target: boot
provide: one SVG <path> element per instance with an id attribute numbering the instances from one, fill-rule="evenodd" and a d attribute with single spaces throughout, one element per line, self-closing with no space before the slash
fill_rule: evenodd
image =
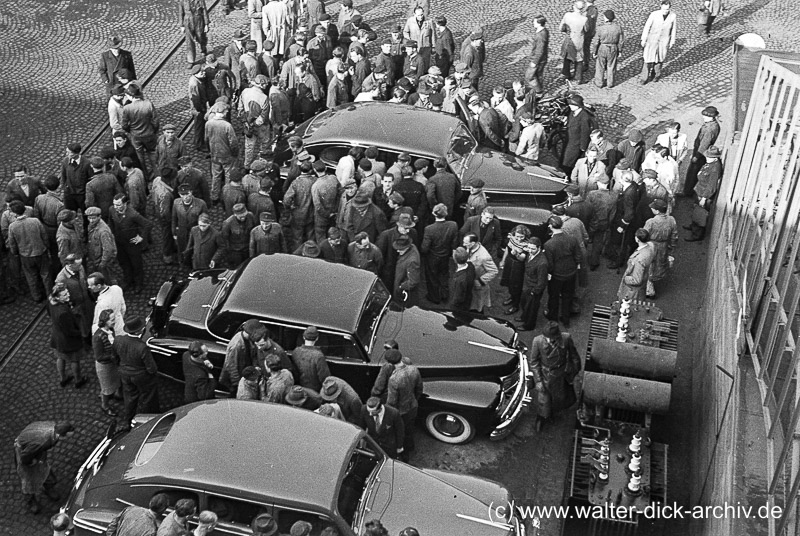
<path id="1" fill-rule="evenodd" d="M 575 79 L 576 83 L 581 85 L 587 83 L 583 80 L 584 66 L 582 61 L 576 63 L 575 74 Z"/>
<path id="2" fill-rule="evenodd" d="M 41 510 L 41 506 L 36 496 L 37 495 L 30 495 L 27 502 L 27 506 L 30 513 L 34 514 L 38 514 Z"/>

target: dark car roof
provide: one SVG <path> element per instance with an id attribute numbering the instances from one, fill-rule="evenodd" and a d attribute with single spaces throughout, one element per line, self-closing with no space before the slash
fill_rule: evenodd
<path id="1" fill-rule="evenodd" d="M 317 130 L 304 139 L 304 143 L 311 146 L 318 140 L 329 142 L 367 146 L 374 145 L 398 151 L 440 156 L 446 153 L 453 130 L 463 123 L 455 116 L 408 105 L 380 102 L 366 102 L 340 106 L 329 113 L 320 114 L 310 125 Z"/>
<path id="2" fill-rule="evenodd" d="M 176 420 L 155 455 L 141 466 L 131 464 L 124 478 L 129 481 L 189 482 L 209 490 L 239 490 L 246 493 L 263 495 L 287 502 L 298 502 L 330 511 L 334 507 L 340 476 L 349 452 L 362 434 L 354 425 L 298 408 L 255 401 L 221 399 L 196 403 L 174 409 Z"/>
<path id="3" fill-rule="evenodd" d="M 301 325 L 312 325 L 323 328 L 351 333 L 355 332 L 366 300 L 377 278 L 370 272 L 317 259 L 285 254 L 259 255 L 243 266 L 231 291 L 222 307 L 226 310 L 257 318 L 267 317 Z"/>

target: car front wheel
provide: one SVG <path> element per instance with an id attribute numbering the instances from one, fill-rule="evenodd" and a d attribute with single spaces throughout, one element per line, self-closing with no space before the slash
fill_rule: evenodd
<path id="1" fill-rule="evenodd" d="M 436 411 L 429 414 L 426 418 L 426 428 L 433 437 L 440 441 L 451 444 L 461 444 L 466 443 L 473 439 L 475 432 L 475 427 L 468 419 L 456 413 L 448 411 Z"/>

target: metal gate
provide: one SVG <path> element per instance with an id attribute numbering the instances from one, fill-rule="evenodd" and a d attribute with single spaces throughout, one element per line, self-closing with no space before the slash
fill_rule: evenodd
<path id="1" fill-rule="evenodd" d="M 800 357 L 800 323 L 797 318 L 800 295 L 800 234 L 797 229 L 800 218 L 800 76 L 764 55 L 760 62 L 737 153 L 720 197 L 721 232 L 727 244 L 730 267 L 737 280 L 741 303 L 743 332 L 757 374 L 766 428 L 768 469 L 767 478 L 768 504 L 783 507 L 783 515 L 777 519 L 769 518 L 769 534 L 794 534 L 797 529 L 797 497 L 800 486 L 800 390 L 797 385 Z"/>

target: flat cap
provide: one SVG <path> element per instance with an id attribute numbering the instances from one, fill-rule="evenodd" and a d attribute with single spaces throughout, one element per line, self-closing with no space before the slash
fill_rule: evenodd
<path id="1" fill-rule="evenodd" d="M 469 182 L 469 186 L 480 189 L 484 187 L 485 185 L 485 181 L 481 179 L 477 178 L 478 179 L 474 179 Z"/>
<path id="2" fill-rule="evenodd" d="M 236 203 L 232 208 L 234 214 L 239 215 L 246 214 L 247 212 L 246 206 L 242 203 Z"/>
<path id="3" fill-rule="evenodd" d="M 88 207 L 85 212 L 86 216 L 99 216 L 103 213 L 99 207 L 91 206 L 93 207 Z"/>
<path id="4" fill-rule="evenodd" d="M 69 209 L 63 209 L 58 212 L 57 217 L 57 221 L 62 222 L 68 222 L 74 220 L 78 214 L 74 211 Z"/>
<path id="5" fill-rule="evenodd" d="M 266 168 L 267 164 L 265 160 L 258 158 L 260 159 L 255 159 L 250 165 L 250 170 L 257 172 L 264 171 Z"/>
<path id="6" fill-rule="evenodd" d="M 628 137 L 629 141 L 633 142 L 634 143 L 638 143 L 642 141 L 643 140 L 643 136 L 640 130 L 636 129 L 632 129 L 629 133 Z"/>
<path id="7" fill-rule="evenodd" d="M 179 185 L 178 190 L 179 195 L 185 195 L 193 192 L 192 187 L 187 183 L 183 183 Z"/>
<path id="8" fill-rule="evenodd" d="M 267 211 L 266 211 L 259 213 L 259 220 L 262 222 L 274 222 L 274 216 L 271 212 Z"/>
<path id="9" fill-rule="evenodd" d="M 103 159 L 102 158 L 98 156 L 93 156 L 89 161 L 91 166 L 95 168 L 99 168 L 103 167 L 104 163 Z"/>
<path id="10" fill-rule="evenodd" d="M 173 131 L 177 130 L 175 125 L 171 123 L 166 123 L 168 124 L 163 125 L 162 130 L 165 131 L 171 130 Z"/>
<path id="11" fill-rule="evenodd" d="M 712 106 L 708 106 L 701 111 L 702 115 L 710 117 L 715 117 L 719 115 L 718 109 L 716 107 Z"/>
<path id="12" fill-rule="evenodd" d="M 418 48 L 418 44 L 417 41 L 413 40 L 406 40 L 404 44 L 405 47 Z"/>

